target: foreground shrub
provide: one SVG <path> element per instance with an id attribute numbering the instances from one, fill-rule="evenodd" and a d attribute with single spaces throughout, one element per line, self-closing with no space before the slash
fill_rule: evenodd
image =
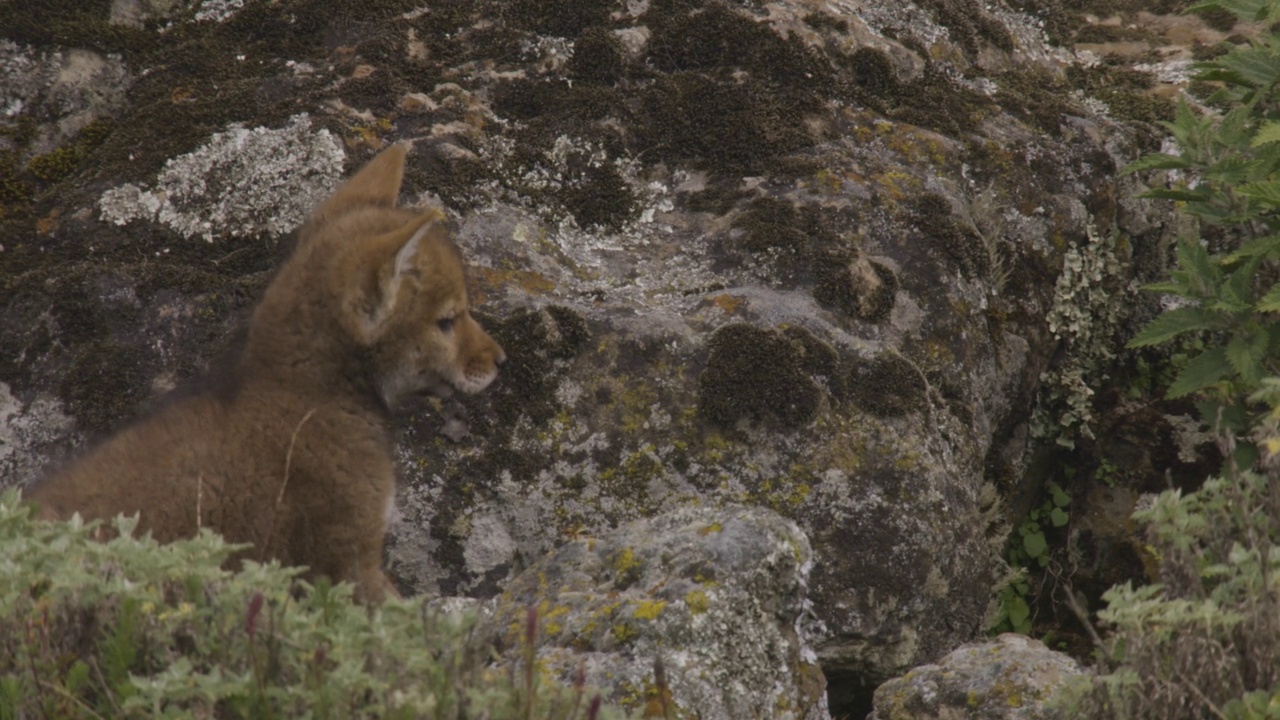
<path id="1" fill-rule="evenodd" d="M 0 720 L 27 718 L 296 718 L 579 718 L 610 717 L 582 687 L 566 688 L 541 681 L 536 673 L 495 670 L 467 639 L 475 618 L 429 611 L 420 600 L 392 600 L 373 610 L 352 602 L 350 586 L 310 585 L 297 579 L 298 570 L 247 562 L 240 572 L 223 571 L 220 564 L 237 549 L 206 530 L 194 539 L 163 546 L 131 535 L 136 520 L 117 519 L 115 540 L 96 542 L 97 524 L 38 522 L 11 490 L 0 495 Z"/>
<path id="2" fill-rule="evenodd" d="M 1147 523 L 1149 548 L 1160 564 L 1160 583 L 1134 588 L 1128 584 L 1111 589 L 1103 598 L 1109 605 L 1097 615 L 1110 626 L 1102 672 L 1077 684 L 1064 699 L 1065 717 L 1114 718 L 1280 718 L 1280 545 L 1280 475 L 1242 472 L 1208 480 L 1200 491 L 1185 496 L 1175 489 L 1161 494 L 1149 509 L 1136 513 L 1134 518 Z"/>

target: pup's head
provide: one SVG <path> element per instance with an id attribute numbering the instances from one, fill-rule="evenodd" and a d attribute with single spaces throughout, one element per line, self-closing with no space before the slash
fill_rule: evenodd
<path id="1" fill-rule="evenodd" d="M 334 245 L 329 277 L 337 304 L 338 321 L 344 332 L 361 347 L 372 364 L 378 389 L 388 406 L 410 393 L 425 391 L 444 396 L 455 389 L 469 394 L 481 391 L 497 377 L 497 366 L 505 360 L 505 353 L 471 316 L 463 260 L 445 227 L 443 214 L 436 210 L 418 211 L 396 208 L 407 148 L 398 144 L 381 153 L 344 184 L 316 210 L 300 232 L 299 247 Z"/>

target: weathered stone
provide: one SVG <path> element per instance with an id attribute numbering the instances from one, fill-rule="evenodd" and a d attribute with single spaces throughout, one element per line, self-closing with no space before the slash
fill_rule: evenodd
<path id="1" fill-rule="evenodd" d="M 481 638 L 492 637 L 503 650 L 504 663 L 520 663 L 526 656 L 530 629 L 530 608 L 536 615 L 536 660 L 540 666 L 571 683 L 581 670 L 587 683 L 605 691 L 609 700 L 633 707 L 661 708 L 666 696 L 667 716 L 727 720 L 760 716 L 763 708 L 776 720 L 827 720 L 825 683 L 805 633 L 810 609 L 805 592 L 813 555 L 806 538 L 795 524 L 762 507 L 688 507 L 627 524 L 600 537 L 571 540 L 511 580 L 482 625 Z M 665 688 L 655 678 L 655 662 L 661 664 Z"/>
<path id="2" fill-rule="evenodd" d="M 94 122 L 107 120 L 120 111 L 133 78 L 120 57 L 78 48 L 56 49 L 35 49 L 0 38 L 0 121 L 7 125 L 23 119 L 34 121 L 31 127 L 34 136 L 18 147 L 9 133 L 0 134 L 0 150 L 16 151 L 24 163 L 62 149 L 66 152 L 74 138 Z"/>
<path id="3" fill-rule="evenodd" d="M 1040 641 L 1021 635 L 1005 633 L 992 642 L 966 645 L 950 653 L 936 664 L 921 666 L 876 688 L 874 698 L 875 710 L 867 720 L 1047 720 L 1058 717 L 1046 703 L 1069 679 L 1083 673 L 1076 661 L 1061 653 L 1050 650 Z"/>

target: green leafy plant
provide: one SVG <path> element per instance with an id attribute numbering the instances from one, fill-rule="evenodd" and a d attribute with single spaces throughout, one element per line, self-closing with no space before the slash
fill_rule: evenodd
<path id="1" fill-rule="evenodd" d="M 1047 534 L 1052 529 L 1065 527 L 1070 520 L 1069 507 L 1072 497 L 1055 482 L 1049 482 L 1048 487 L 1049 495 L 1040 506 L 1033 509 L 1018 528 L 1008 547 L 1007 560 L 1015 572 L 1000 589 L 996 614 L 992 624 L 993 632 L 1014 632 L 1030 634 L 1032 627 L 1032 613 L 1028 600 L 1032 590 L 1028 577 L 1028 571 L 1044 568 L 1051 560 L 1053 551 Z"/>
<path id="2" fill-rule="evenodd" d="M 1178 343 L 1191 352 L 1167 390 L 1168 397 L 1198 396 L 1200 413 L 1216 432 L 1225 459 L 1223 471 L 1192 494 L 1168 490 L 1133 518 L 1145 524 L 1149 565 L 1159 573 L 1157 583 L 1135 587 L 1130 583 L 1110 589 L 1098 614 L 1107 637 L 1097 636 L 1099 668 L 1075 681 L 1056 701 L 1063 716 L 1077 718 L 1217 718 L 1225 720 L 1280 718 L 1280 497 L 1280 291 L 1280 35 L 1273 24 L 1250 42 L 1200 64 L 1197 80 L 1218 86 L 1207 102 L 1222 111 L 1197 113 L 1184 101 L 1167 127 L 1176 139 L 1177 152 L 1146 155 L 1127 170 L 1169 170 L 1169 186 L 1151 190 L 1146 196 L 1175 201 L 1200 230 L 1200 236 L 1180 240 L 1172 278 L 1147 289 L 1166 294 L 1166 309 L 1128 344 L 1132 348 Z M 1230 12 L 1245 22 L 1272 23 L 1280 17 L 1280 0 L 1214 0 L 1193 5 L 1192 11 Z"/>
<path id="3" fill-rule="evenodd" d="M 1108 606 L 1097 614 L 1110 632 L 1101 647 L 1102 663 L 1096 675 L 1082 677 L 1057 701 L 1068 718 L 1272 718 L 1275 698 L 1280 697 L 1280 573 L 1280 473 L 1245 470 L 1208 480 L 1198 492 L 1185 495 L 1176 490 L 1166 491 L 1148 509 L 1134 514 L 1136 519 L 1147 524 L 1149 549 L 1159 563 L 1161 582 L 1137 587 L 1127 584 L 1110 589 L 1103 598 Z"/>
<path id="4" fill-rule="evenodd" d="M 297 579 L 298 570 L 248 562 L 240 572 L 223 571 L 221 564 L 237 549 L 206 530 L 194 539 L 165 545 L 131 535 L 137 519 L 116 519 L 113 540 L 98 542 L 99 524 L 37 522 L 13 490 L 0 496 L 0 720 L 35 718 L 341 718 L 511 719 L 623 717 L 620 711 L 600 707 L 600 699 L 580 684 L 568 688 L 535 675 L 494 668 L 472 637 L 475 616 L 434 613 L 421 600 L 393 599 L 374 609 L 353 603 L 350 585 L 308 584 Z M 528 620 L 536 628 L 536 612 Z"/>
<path id="5" fill-rule="evenodd" d="M 1202 237 L 1187 237 L 1178 242 L 1176 267 L 1169 280 L 1145 288 L 1169 296 L 1168 307 L 1129 342 L 1130 349 L 1159 345 L 1192 333 L 1209 339 L 1204 348 L 1187 361 L 1166 393 L 1174 398 L 1201 392 L 1214 401 L 1208 419 L 1212 420 L 1218 406 L 1239 407 L 1238 399 L 1255 388 L 1263 377 L 1280 372 L 1280 257 L 1280 35 L 1264 31 L 1247 47 L 1236 47 L 1223 55 L 1200 64 L 1197 79 L 1219 84 L 1209 104 L 1226 109 L 1225 113 L 1197 112 L 1183 99 L 1172 122 L 1163 123 L 1176 141 L 1177 153 L 1152 153 L 1129 165 L 1124 171 L 1169 170 L 1169 186 L 1148 190 L 1146 197 L 1173 200 L 1204 230 Z M 1247 23 L 1280 19 L 1280 4 L 1272 0 L 1216 0 L 1192 6 L 1191 11 L 1230 10 Z"/>

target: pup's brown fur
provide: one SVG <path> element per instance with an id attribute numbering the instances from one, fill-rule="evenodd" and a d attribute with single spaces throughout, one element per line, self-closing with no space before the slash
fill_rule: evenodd
<path id="1" fill-rule="evenodd" d="M 177 400 L 151 417 L 124 430 L 64 470 L 34 485 L 27 494 L 47 518 L 65 519 L 77 512 L 87 519 L 140 513 L 139 527 L 163 542 L 193 536 L 201 526 L 216 529 L 229 541 L 254 544 L 243 556 L 308 566 L 311 573 L 355 583 L 358 596 L 373 603 L 393 591 L 381 569 L 383 540 L 396 482 L 387 409 L 410 392 L 480 392 L 494 379 L 504 352 L 470 316 L 461 255 L 447 236 L 441 214 L 396 208 L 406 149 L 396 145 L 375 158 L 320 206 L 300 230 L 297 248 L 268 288 L 254 314 L 232 388 Z"/>

